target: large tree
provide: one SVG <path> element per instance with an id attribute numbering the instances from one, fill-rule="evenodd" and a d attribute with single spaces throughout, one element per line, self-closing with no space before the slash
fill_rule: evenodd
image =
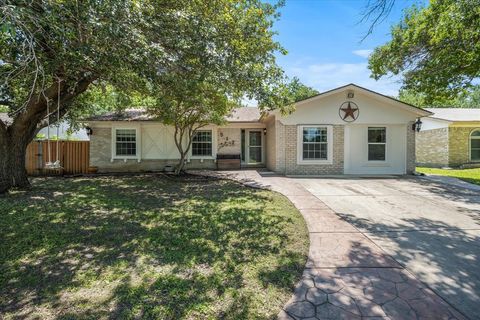
<path id="1" fill-rule="evenodd" d="M 24 166 L 26 147 L 50 116 L 53 120 L 58 108 L 61 116 L 66 114 L 77 96 L 85 92 L 92 83 L 101 79 L 124 84 L 134 80 L 142 69 L 142 64 L 162 64 L 162 60 L 168 59 L 176 53 L 175 48 L 167 47 L 165 43 L 158 43 L 158 48 L 152 48 L 154 43 L 145 43 L 144 30 L 147 24 L 147 17 L 153 16 L 151 8 L 128 0 L 94 1 L 1 1 L 0 10 L 0 94 L 12 120 L 8 122 L 0 122 L 0 193 L 11 187 L 24 187 L 29 185 Z M 165 15 L 155 17 L 163 21 L 165 25 L 164 32 L 172 36 L 175 32 L 173 16 L 178 9 L 176 2 L 169 3 L 164 2 Z"/>
<path id="2" fill-rule="evenodd" d="M 92 83 L 107 82 L 118 88 L 133 89 L 143 93 L 149 92 L 159 79 L 172 73 L 180 74 L 200 64 L 213 70 L 226 87 L 235 84 L 235 90 L 224 91 L 234 97 L 239 94 L 242 85 L 247 96 L 257 99 L 262 107 L 273 107 L 276 103 L 274 92 L 282 73 L 275 63 L 275 51 L 283 50 L 272 38 L 271 26 L 277 15 L 277 6 L 256 0 L 217 0 L 213 1 L 167 0 L 115 0 L 57 1 L 51 0 L 19 1 L 3 1 L 0 5 L 0 96 L 3 100 L 0 104 L 8 106 L 11 122 L 0 122 L 0 193 L 12 187 L 24 187 L 29 185 L 24 167 L 26 146 L 33 138 L 48 116 L 54 118 L 56 107 L 60 106 L 60 114 L 75 113 L 79 105 L 76 100 Z"/>
<path id="3" fill-rule="evenodd" d="M 375 49 L 369 60 L 369 67 L 374 78 L 378 79 L 388 74 L 401 75 L 403 80 L 403 89 L 413 92 L 418 92 L 423 94 L 427 103 L 437 100 L 450 99 L 469 88 L 480 75 L 480 0 L 431 0 L 427 6 L 423 7 L 414 6 L 405 12 L 401 22 L 394 26 L 391 31 L 392 39 L 387 43 Z M 394 0 L 380 0 L 376 3 L 392 3 Z"/>

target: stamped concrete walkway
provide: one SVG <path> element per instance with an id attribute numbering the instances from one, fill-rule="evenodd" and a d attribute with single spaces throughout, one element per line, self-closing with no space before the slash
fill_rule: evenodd
<path id="1" fill-rule="evenodd" d="M 284 194 L 301 212 L 308 226 L 310 238 L 310 249 L 307 263 L 301 280 L 297 285 L 293 295 L 279 315 L 279 319 L 466 319 L 442 299 L 418 280 L 372 241 L 363 233 L 340 217 L 320 200 L 293 179 L 272 176 L 263 177 L 253 170 L 228 172 L 204 172 L 202 173 L 236 180 L 253 187 L 267 188 Z"/>

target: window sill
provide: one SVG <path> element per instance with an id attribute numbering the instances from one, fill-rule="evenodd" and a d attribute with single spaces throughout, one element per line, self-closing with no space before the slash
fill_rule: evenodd
<path id="1" fill-rule="evenodd" d="M 127 162 L 125 161 L 129 160 L 134 160 L 139 162 L 142 160 L 136 156 L 134 157 L 117 157 L 119 156 L 111 158 L 111 162 L 115 161 L 115 160 Z"/>

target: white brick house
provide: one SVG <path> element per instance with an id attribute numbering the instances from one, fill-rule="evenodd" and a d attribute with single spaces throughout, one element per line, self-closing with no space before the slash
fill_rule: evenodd
<path id="1" fill-rule="evenodd" d="M 427 116 L 431 113 L 353 84 L 349 84 L 295 103 L 295 112 L 283 116 L 278 110 L 261 114 L 257 108 L 237 108 L 227 119 L 227 124 L 223 126 L 212 125 L 201 129 L 196 135 L 186 164 L 186 168 L 216 168 L 217 154 L 237 154 L 241 159 L 241 167 L 263 166 L 274 172 L 290 175 L 371 174 L 407 174 L 413 172 L 415 164 L 415 131 L 412 126 L 418 118 Z M 98 167 L 100 172 L 117 171 L 138 171 L 161 170 L 168 164 L 175 164 L 179 156 L 173 140 L 173 129 L 153 119 L 142 110 L 127 110 L 122 114 L 108 114 L 88 119 L 88 125 L 92 130 L 90 149 L 90 165 Z"/>

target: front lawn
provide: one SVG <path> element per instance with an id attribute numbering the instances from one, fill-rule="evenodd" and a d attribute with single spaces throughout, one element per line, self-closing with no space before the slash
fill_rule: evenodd
<path id="1" fill-rule="evenodd" d="M 441 169 L 433 168 L 417 167 L 415 171 L 427 174 L 449 176 L 457 178 L 471 183 L 480 185 L 480 168 L 470 169 Z"/>
<path id="2" fill-rule="evenodd" d="M 308 250 L 308 233 L 301 215 L 286 198 L 277 193 L 245 187 L 230 181 L 199 178 L 175 179 L 152 175 L 66 179 L 60 178 L 34 179 L 32 191 L 16 191 L 0 198 L 0 317 L 8 318 L 69 319 L 84 318 L 95 319 L 153 319 L 259 319 L 274 318 L 291 294 L 294 285 L 301 275 Z"/>

